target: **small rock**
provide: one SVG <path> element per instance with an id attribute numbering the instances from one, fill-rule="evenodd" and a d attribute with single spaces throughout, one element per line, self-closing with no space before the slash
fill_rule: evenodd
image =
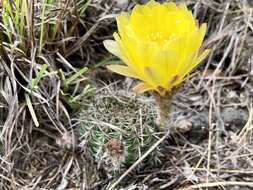
<path id="1" fill-rule="evenodd" d="M 248 117 L 248 113 L 245 109 L 232 107 L 226 107 L 228 108 L 224 108 L 221 113 L 221 117 L 223 120 L 227 129 L 235 132 L 239 130 L 246 124 Z"/>
<path id="2" fill-rule="evenodd" d="M 128 6 L 129 2 L 129 0 L 115 0 L 116 4 L 116 6 L 122 9 L 126 8 Z"/>
<path id="3" fill-rule="evenodd" d="M 192 128 L 192 124 L 189 120 L 185 119 L 184 119 L 177 121 L 175 124 L 175 129 L 180 132 L 183 133 L 189 132 Z"/>
<path id="4" fill-rule="evenodd" d="M 208 125 L 208 113 L 206 112 L 205 114 L 205 112 L 201 114 L 196 114 L 188 116 L 183 116 L 176 121 L 173 128 L 174 131 L 177 132 L 181 133 L 188 141 L 194 144 L 198 144 L 207 138 L 209 128 Z M 176 140 L 180 140 L 176 142 L 181 144 L 181 140 L 179 139 Z"/>
<path id="5" fill-rule="evenodd" d="M 56 144 L 62 148 L 69 149 L 69 150 L 75 148 L 76 146 L 76 139 L 74 135 L 75 134 L 72 134 L 68 132 L 64 132 L 61 137 L 57 138 L 56 140 Z"/>
<path id="6" fill-rule="evenodd" d="M 191 143 L 196 144 L 200 143 L 202 141 L 207 138 L 208 132 L 208 115 L 207 113 L 205 114 L 201 114 L 195 115 L 190 118 L 190 120 L 192 124 L 191 130 L 187 133 L 188 135 L 188 139 Z"/>

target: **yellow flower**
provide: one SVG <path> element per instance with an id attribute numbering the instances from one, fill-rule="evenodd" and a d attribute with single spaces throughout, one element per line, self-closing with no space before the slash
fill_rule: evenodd
<path id="1" fill-rule="evenodd" d="M 171 2 L 161 4 L 155 1 L 151 1 L 145 5 L 136 5 L 130 14 L 124 12 L 116 18 L 119 33 L 114 33 L 114 37 L 115 41 L 111 40 L 105 40 L 104 45 L 108 51 L 123 60 L 126 65 L 112 65 L 108 66 L 109 69 L 119 74 L 139 79 L 144 82 L 139 83 L 134 89 L 137 92 L 141 93 L 150 90 L 154 90 L 163 96 L 167 92 L 181 83 L 186 79 L 187 74 L 207 56 L 209 50 L 200 50 L 201 45 L 206 31 L 206 24 L 203 24 L 199 27 L 191 12 L 187 8 L 185 5 L 177 5 Z"/>

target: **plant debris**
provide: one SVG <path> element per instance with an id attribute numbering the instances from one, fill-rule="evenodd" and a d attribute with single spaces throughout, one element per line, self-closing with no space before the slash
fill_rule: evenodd
<path id="1" fill-rule="evenodd" d="M 107 189 L 115 185 L 117 189 L 148 189 L 152 190 L 163 189 L 226 189 L 230 190 L 240 189 L 249 190 L 253 188 L 252 155 L 253 79 L 253 5 L 251 0 L 201 0 L 190 0 L 184 1 L 200 23 L 207 23 L 207 35 L 204 48 L 211 48 L 210 56 L 196 70 L 193 76 L 189 77 L 179 89 L 173 101 L 172 118 L 175 131 L 150 153 L 147 158 L 134 164 L 153 145 L 164 135 L 156 132 L 155 125 L 156 113 L 153 106 L 154 100 L 147 94 L 137 96 L 129 90 L 137 82 L 117 76 L 103 74 L 97 77 L 97 70 L 107 73 L 105 66 L 120 61 L 107 53 L 102 44 L 105 39 L 112 39 L 112 34 L 116 27 L 114 16 L 123 10 L 130 11 L 136 3 L 145 3 L 145 1 L 113 1 L 97 0 L 57 2 L 53 1 L 13 1 L 0 0 L 0 7 L 0 122 L 0 189 Z M 98 161 L 93 153 L 98 153 L 98 157 L 103 155 L 103 147 L 112 139 L 116 139 L 124 146 L 119 146 L 123 165 L 119 171 L 104 175 L 103 164 L 98 170 Z M 135 142 L 133 154 L 129 153 L 129 142 Z M 134 166 L 129 173 L 125 173 L 130 166 Z M 91 131 L 92 136 L 87 135 L 87 129 Z M 99 133 L 95 133 L 94 128 L 99 129 Z M 15 3 L 21 3 L 18 7 Z M 122 159 L 125 155 L 127 160 Z"/>

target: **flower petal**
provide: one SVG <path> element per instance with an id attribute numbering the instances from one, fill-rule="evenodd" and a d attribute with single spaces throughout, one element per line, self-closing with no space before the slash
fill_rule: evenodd
<path id="1" fill-rule="evenodd" d="M 196 64 L 200 63 L 203 59 L 204 60 L 209 53 L 210 51 L 210 49 L 207 49 L 203 51 L 198 57 L 196 61 Z"/>
<path id="2" fill-rule="evenodd" d="M 194 48 L 199 48 L 201 45 L 203 41 L 206 31 L 206 26 L 207 28 L 206 23 L 205 23 L 203 24 L 202 24 L 198 32 L 197 42 L 196 43 Z"/>
<path id="3" fill-rule="evenodd" d="M 103 42 L 104 46 L 109 52 L 118 57 L 120 57 L 120 54 L 121 56 L 120 50 L 116 41 L 112 40 L 106 40 L 104 41 Z"/>
<path id="4" fill-rule="evenodd" d="M 150 0 L 146 5 L 147 7 L 152 8 L 156 6 L 161 6 L 161 4 L 153 0 Z"/>
<path id="5" fill-rule="evenodd" d="M 123 75 L 129 77 L 138 78 L 138 77 L 129 67 L 120 65 L 110 65 L 106 67 L 108 68 L 108 69 L 112 71 L 121 75 Z"/>
<path id="6" fill-rule="evenodd" d="M 199 55 L 194 58 L 190 65 L 189 65 L 185 68 L 180 71 L 182 71 L 181 74 L 182 78 L 183 78 L 193 69 L 202 61 L 203 61 L 204 58 L 208 55 L 210 50 L 208 49 L 205 50 Z"/>
<path id="7" fill-rule="evenodd" d="M 123 34 L 124 36 L 126 25 L 127 27 L 130 21 L 130 16 L 127 12 L 123 12 L 118 16 L 116 18 L 117 24 L 119 33 L 122 37 Z"/>
<path id="8" fill-rule="evenodd" d="M 141 93 L 154 89 L 153 87 L 144 82 L 142 82 L 138 84 L 133 88 L 133 91 L 137 93 Z"/>
<path id="9" fill-rule="evenodd" d="M 136 5 L 133 9 L 131 13 L 123 12 L 117 19 L 118 32 L 113 35 L 115 41 L 108 41 L 104 42 L 106 48 L 112 53 L 122 59 L 126 66 L 118 65 L 114 65 L 107 67 L 111 70 L 119 74 L 140 79 L 143 83 L 136 86 L 137 92 L 143 92 L 147 90 L 155 90 L 162 95 L 166 92 L 170 91 L 173 87 L 178 85 L 185 80 L 185 76 L 207 56 L 208 50 L 201 52 L 200 48 L 206 32 L 206 24 L 198 25 L 192 13 L 184 3 L 178 6 L 174 3 L 160 3 L 154 0 L 150 0 L 146 5 Z"/>
<path id="10" fill-rule="evenodd" d="M 178 8 L 175 3 L 171 2 L 165 2 L 163 5 L 170 11 L 174 11 L 178 10 Z"/>

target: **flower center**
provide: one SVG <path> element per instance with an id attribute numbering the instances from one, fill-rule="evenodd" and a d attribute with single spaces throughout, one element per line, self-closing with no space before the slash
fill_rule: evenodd
<path id="1" fill-rule="evenodd" d="M 157 32 L 153 32 L 149 34 L 148 37 L 151 41 L 160 41 L 164 40 L 164 37 L 161 33 Z"/>

